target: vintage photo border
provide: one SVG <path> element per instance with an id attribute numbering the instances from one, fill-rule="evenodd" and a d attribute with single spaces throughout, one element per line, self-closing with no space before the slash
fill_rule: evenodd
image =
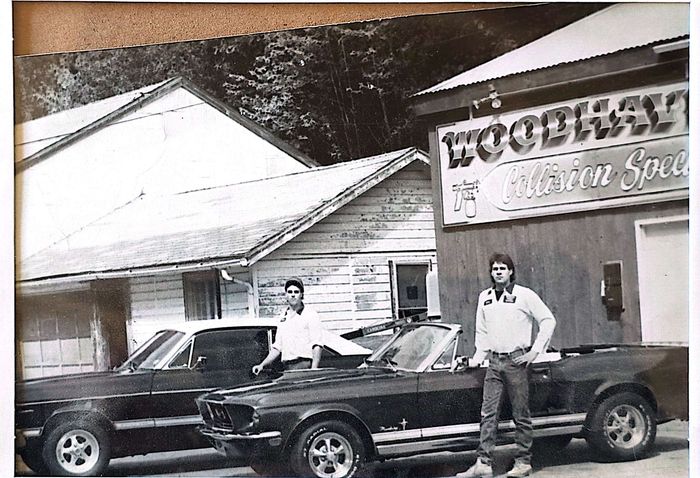
<path id="1" fill-rule="evenodd" d="M 3 95 L 0 104 L 4 119 L 0 128 L 0 141 L 6 165 L 0 168 L 0 222 L 5 232 L 0 240 L 0 302 L 4 318 L 13 325 L 14 309 L 14 248 L 12 231 L 14 222 L 13 161 L 8 160 L 13 157 L 13 95 Z M 700 294 L 700 241 L 698 237 L 700 230 L 697 220 L 700 205 L 699 201 L 690 201 L 691 230 L 690 263 L 691 276 L 689 285 L 690 317 L 696 319 L 690 321 L 690 338 L 691 344 L 690 377 L 700 377 L 700 354 L 697 347 L 700 330 L 697 319 L 700 315 L 700 307 L 696 299 Z M 0 31 L 3 37 L 0 59 L 6 67 L 0 70 L 0 84 L 7 92 L 13 87 L 12 66 L 14 33 L 14 45 L 21 45 L 24 40 L 23 35 L 27 34 L 31 37 L 33 54 L 55 52 L 59 51 L 41 51 L 42 37 L 49 30 L 45 29 L 37 34 L 33 32 L 13 31 L 13 3 L 4 1 L 0 10 Z M 13 387 L 5 385 L 2 394 L 4 405 L 0 420 L 3 430 L 0 436 L 0 448 L 3 454 L 0 471 L 4 477 L 14 473 L 13 417 L 14 401 Z M 691 476 L 700 475 L 700 454 L 697 447 L 700 436 L 697 380 L 691 380 L 691 413 L 689 430 L 691 445 L 689 471 Z M 5 333 L 6 339 L 2 345 L 4 369 L 2 375 L 7 377 L 6 385 L 14 374 L 14 349 L 13 334 Z M 698 115 L 700 101 L 696 95 L 691 95 L 690 111 L 694 112 L 691 121 L 691 152 L 700 150 Z M 700 24 L 700 8 L 697 2 L 691 2 L 691 32 L 697 32 Z M 305 17 L 312 18 L 316 15 L 323 16 L 319 4 L 303 6 Z M 125 32 L 117 27 L 111 32 L 117 37 L 111 46 L 102 45 L 101 48 L 129 46 L 118 36 Z M 690 84 L 696 85 L 700 62 L 690 62 Z M 698 186 L 698 173 L 694 171 L 690 179 L 691 198 L 695 196 Z M 60 2 L 36 2 L 35 9 L 43 4 L 55 9 L 67 8 L 67 4 Z M 428 4 L 406 4 L 415 7 L 414 12 L 404 11 L 405 15 L 425 13 L 421 8 Z M 462 3 L 450 5 L 466 9 L 485 4 Z M 380 11 L 368 4 L 356 5 L 352 8 Z M 79 30 L 84 19 L 80 16 L 71 27 Z M 285 24 L 283 28 L 272 29 L 287 29 L 313 25 Z M 216 36 L 229 36 L 255 32 L 251 31 L 226 33 Z M 691 52 L 697 50 L 697 40 L 692 36 Z M 263 20 L 258 27 L 260 31 L 270 30 Z M 376 15 L 363 18 L 355 18 L 346 21 L 380 18 Z M 86 44 L 76 49 L 94 49 L 94 45 Z M 170 41 L 186 41 L 199 38 L 178 38 Z M 151 43 L 162 43 L 162 39 L 152 38 Z M 75 42 L 75 38 L 66 38 L 67 41 Z M 82 34 L 83 40 L 90 39 Z M 257 17 L 261 21 L 266 17 Z"/>

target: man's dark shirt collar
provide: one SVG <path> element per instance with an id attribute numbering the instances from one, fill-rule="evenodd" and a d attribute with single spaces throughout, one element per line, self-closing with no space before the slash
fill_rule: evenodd
<path id="1" fill-rule="evenodd" d="M 492 287 L 492 292 L 494 292 L 496 296 L 496 300 L 498 301 L 502 295 L 503 292 L 497 290 L 495 285 L 493 286 Z M 504 289 L 508 292 L 508 294 L 512 295 L 515 284 L 516 283 L 512 282 Z"/>

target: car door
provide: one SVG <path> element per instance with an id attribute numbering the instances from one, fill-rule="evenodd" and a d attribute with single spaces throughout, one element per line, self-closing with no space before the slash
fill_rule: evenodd
<path id="1" fill-rule="evenodd" d="M 252 366 L 258 363 L 267 355 L 271 341 L 271 329 L 267 327 L 242 327 L 236 328 L 209 330 L 198 333 L 164 369 L 155 372 L 152 383 L 150 409 L 156 428 L 170 433 L 172 441 L 179 438 L 171 434 L 182 426 L 191 428 L 201 421 L 195 402 L 197 396 L 215 389 L 239 386 L 253 381 L 251 370 Z"/>
<path id="2" fill-rule="evenodd" d="M 478 444 L 481 398 L 486 368 L 461 368 L 455 371 L 450 370 L 453 358 L 460 353 L 461 341 L 456 337 L 451 345 L 446 348 L 442 356 L 427 370 L 420 374 L 418 384 L 418 407 L 421 412 L 422 433 L 423 439 L 438 447 L 464 446 L 466 440 L 474 440 Z"/>

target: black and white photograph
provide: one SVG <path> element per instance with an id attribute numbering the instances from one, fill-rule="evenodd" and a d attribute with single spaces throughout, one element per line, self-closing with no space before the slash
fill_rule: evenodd
<path id="1" fill-rule="evenodd" d="M 690 4 L 685 2 L 503 3 L 432 12 L 181 41 L 14 56 L 14 454 L 14 476 L 192 476 L 350 478 L 537 477 L 544 478 L 693 476 L 692 304 L 690 131 L 697 114 L 690 105 Z"/>

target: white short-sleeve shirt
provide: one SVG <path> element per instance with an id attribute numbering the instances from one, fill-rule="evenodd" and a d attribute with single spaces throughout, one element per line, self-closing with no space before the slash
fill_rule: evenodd
<path id="1" fill-rule="evenodd" d="M 276 337 L 272 347 L 281 352 L 281 357 L 282 361 L 294 360 L 300 358 L 313 359 L 312 350 L 315 345 L 322 345 L 323 326 L 317 312 L 305 305 L 300 315 L 289 307 L 282 316 L 278 325 Z"/>

